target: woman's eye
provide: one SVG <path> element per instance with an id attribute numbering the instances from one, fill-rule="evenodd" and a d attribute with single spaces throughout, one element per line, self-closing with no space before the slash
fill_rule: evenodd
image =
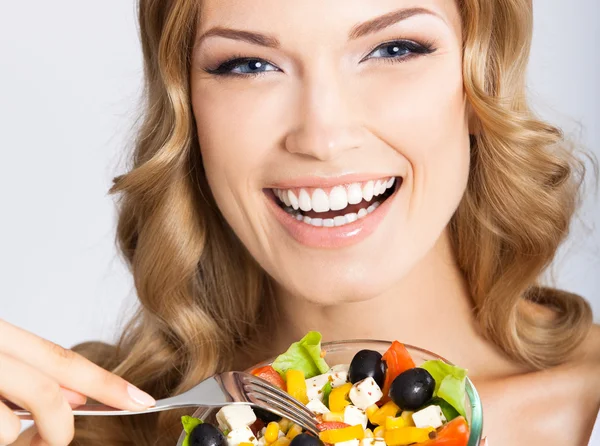
<path id="1" fill-rule="evenodd" d="M 276 66 L 262 59 L 244 58 L 236 58 L 223 63 L 214 69 L 208 69 L 207 71 L 212 74 L 223 75 L 256 75 L 271 71 L 280 71 Z"/>
<path id="2" fill-rule="evenodd" d="M 380 45 L 367 55 L 363 60 L 374 59 L 392 59 L 403 60 L 415 55 L 426 54 L 432 53 L 435 50 L 429 45 L 422 45 L 413 41 L 403 40 L 401 41 L 388 42 Z"/>

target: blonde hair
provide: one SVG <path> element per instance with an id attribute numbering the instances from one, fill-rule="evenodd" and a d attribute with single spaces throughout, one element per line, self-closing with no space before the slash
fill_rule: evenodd
<path id="1" fill-rule="evenodd" d="M 139 312 L 129 324 L 116 348 L 100 344 L 84 344 L 77 349 L 158 398 L 188 389 L 208 375 L 232 367 L 232 356 L 242 348 L 251 349 L 274 309 L 274 301 L 267 277 L 238 241 L 218 211 L 205 180 L 190 102 L 189 68 L 199 6 L 197 0 L 139 0 L 139 20 L 145 67 L 145 108 L 129 173 L 116 178 L 111 192 L 119 194 L 118 244 L 132 271 L 140 304 Z M 584 170 L 582 163 L 569 151 L 559 130 L 535 118 L 525 99 L 525 72 L 532 32 L 532 0 L 460 0 L 464 34 L 464 87 L 480 128 L 472 140 L 472 165 L 467 192 L 449 225 L 457 258 L 471 291 L 482 333 L 512 358 L 537 370 L 564 362 L 589 331 L 592 321 L 590 306 L 580 296 L 540 286 L 537 282 L 569 231 L 569 225 L 577 207 Z M 106 420 L 78 418 L 75 444 L 87 445 L 174 444 L 181 430 L 178 411 Z M 534 316 L 525 307 L 531 300 L 553 308 L 553 318 Z"/>

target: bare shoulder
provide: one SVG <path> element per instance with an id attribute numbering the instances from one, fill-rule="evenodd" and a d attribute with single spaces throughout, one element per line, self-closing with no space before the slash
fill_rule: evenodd
<path id="1" fill-rule="evenodd" d="M 508 445 L 547 446 L 560 445 L 587 446 L 600 406 L 600 326 L 594 326 L 593 330 L 571 361 L 559 367 L 476 383 L 483 402 L 485 422 L 485 432 L 491 445 Z"/>

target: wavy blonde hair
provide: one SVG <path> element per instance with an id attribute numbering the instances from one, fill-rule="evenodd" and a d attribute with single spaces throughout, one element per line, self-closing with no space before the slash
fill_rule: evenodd
<path id="1" fill-rule="evenodd" d="M 216 208 L 204 175 L 190 100 L 189 71 L 199 7 L 197 0 L 139 0 L 139 20 L 145 67 L 145 103 L 130 172 L 115 179 L 111 192 L 119 194 L 118 244 L 133 273 L 140 308 L 116 347 L 99 344 L 84 344 L 77 349 L 158 398 L 188 389 L 210 374 L 232 367 L 234 352 L 255 346 L 260 330 L 268 330 L 269 315 L 275 310 L 269 280 L 234 235 Z M 449 226 L 458 261 L 468 283 L 483 334 L 510 357 L 537 370 L 564 362 L 571 351 L 583 341 L 593 323 L 589 305 L 579 296 L 537 284 L 565 238 L 579 201 L 585 165 L 570 151 L 558 129 L 536 118 L 526 102 L 525 73 L 532 34 L 532 0 L 459 0 L 464 34 L 464 89 L 480 128 L 472 138 L 472 165 L 467 191 Z M 174 444 L 180 432 L 179 413 L 166 413 L 99 421 L 78 419 L 75 444 L 87 445 Z M 532 301 L 553 308 L 552 317 L 534 316 L 526 307 Z"/>

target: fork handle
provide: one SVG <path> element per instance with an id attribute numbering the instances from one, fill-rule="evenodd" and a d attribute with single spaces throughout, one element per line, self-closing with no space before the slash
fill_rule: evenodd
<path id="1" fill-rule="evenodd" d="M 173 408 L 173 406 L 157 406 L 137 411 L 120 410 L 113 407 L 101 404 L 85 404 L 78 407 L 72 411 L 74 416 L 110 416 L 135 415 L 158 412 L 168 410 Z M 28 411 L 8 402 L 5 402 L 13 412 L 13 413 L 20 418 L 29 418 L 33 415 Z"/>

